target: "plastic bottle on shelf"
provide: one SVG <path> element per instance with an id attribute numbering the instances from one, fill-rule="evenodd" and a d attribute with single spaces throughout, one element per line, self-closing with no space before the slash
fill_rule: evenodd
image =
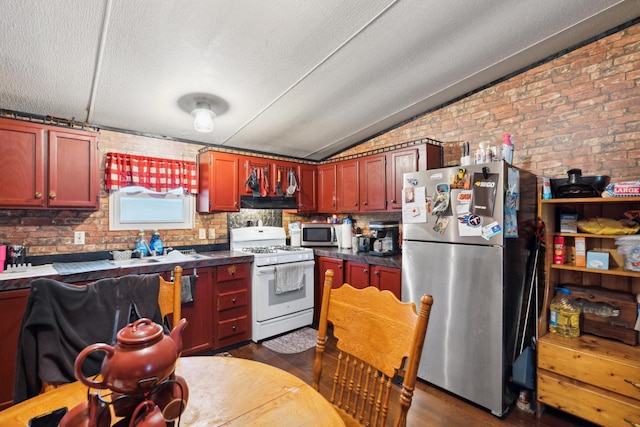
<path id="1" fill-rule="evenodd" d="M 605 302 L 597 302 L 589 301 L 581 298 L 576 300 L 576 302 L 579 306 L 582 313 L 587 313 L 594 314 L 600 317 L 616 317 L 620 315 L 620 310 L 616 307 L 612 305 Z"/>
<path id="2" fill-rule="evenodd" d="M 579 319 L 581 310 L 578 304 L 577 304 L 568 297 L 571 293 L 567 288 L 556 288 L 557 292 L 551 303 L 550 307 L 549 328 L 550 332 L 555 333 L 561 336 L 569 338 L 576 338 L 580 336 Z"/>
<path id="3" fill-rule="evenodd" d="M 150 253 L 150 249 L 149 244 L 145 238 L 143 229 L 142 231 L 141 229 L 138 234 L 138 238 L 136 242 L 135 248 L 138 252 L 141 258 L 149 255 Z"/>
<path id="4" fill-rule="evenodd" d="M 513 145 L 512 138 L 511 134 L 503 134 L 503 140 L 501 154 L 502 159 L 512 165 L 513 159 Z"/>

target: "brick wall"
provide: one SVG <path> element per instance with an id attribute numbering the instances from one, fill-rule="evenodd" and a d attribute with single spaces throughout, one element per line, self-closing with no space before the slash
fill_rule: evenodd
<path id="1" fill-rule="evenodd" d="M 462 142 L 471 141 L 472 153 L 481 143 L 500 146 L 504 132 L 512 134 L 514 141 L 514 165 L 529 170 L 538 175 L 554 178 L 566 177 L 566 172 L 572 168 L 581 168 L 583 175 L 609 174 L 614 181 L 640 179 L 640 25 L 635 25 L 543 64 L 419 118 L 340 154 L 342 156 L 426 137 L 445 142 L 445 165 L 458 165 Z"/>
<path id="2" fill-rule="evenodd" d="M 566 171 L 572 168 L 581 168 L 584 175 L 607 174 L 615 181 L 640 179 L 640 25 L 635 25 L 485 89 L 370 140 L 339 155 L 345 156 L 422 138 L 430 138 L 445 142 L 445 165 L 458 165 L 462 141 L 470 141 L 473 151 L 481 143 L 500 146 L 504 132 L 514 135 L 514 164 L 537 174 L 553 178 L 566 177 Z M 13 210 L 0 210 L 0 241 L 23 242 L 29 247 L 29 255 L 109 250 L 132 247 L 136 232 L 109 232 L 107 195 L 101 182 L 101 209 L 97 212 Z M 195 160 L 199 145 L 103 131 L 99 136 L 102 170 L 106 151 L 115 151 L 160 157 Z M 227 214 L 196 214 L 196 228 L 192 230 L 167 230 L 162 233 L 165 246 L 227 242 Z M 216 228 L 216 242 L 197 239 L 198 228 Z M 85 246 L 73 245 L 73 231 L 86 231 Z M 286 227 L 291 220 L 305 220 L 306 216 L 286 215 L 282 224 Z M 380 218 L 363 217 L 361 223 Z"/>

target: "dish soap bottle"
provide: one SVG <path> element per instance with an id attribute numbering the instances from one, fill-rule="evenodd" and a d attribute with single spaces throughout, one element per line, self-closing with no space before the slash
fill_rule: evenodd
<path id="1" fill-rule="evenodd" d="M 573 301 L 568 297 L 571 293 L 567 288 L 556 288 L 557 293 L 550 305 L 549 331 L 568 338 L 576 338 L 580 336 L 579 319 L 581 310 L 579 305 Z"/>
<path id="2" fill-rule="evenodd" d="M 153 234 L 150 242 L 150 246 L 151 252 L 156 254 L 157 255 L 162 255 L 163 253 L 163 243 L 159 234 L 159 231 L 156 229 Z"/>
<path id="3" fill-rule="evenodd" d="M 141 258 L 149 255 L 150 253 L 150 248 L 148 243 L 144 236 L 144 231 L 140 230 L 138 234 L 138 238 L 136 242 L 135 248 L 138 252 Z"/>

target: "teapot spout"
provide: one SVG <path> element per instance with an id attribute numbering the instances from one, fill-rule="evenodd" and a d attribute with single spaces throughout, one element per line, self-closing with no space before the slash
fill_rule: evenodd
<path id="1" fill-rule="evenodd" d="M 182 318 L 175 326 L 170 333 L 170 337 L 174 342 L 176 346 L 178 356 L 180 356 L 183 348 L 182 335 L 184 329 L 188 324 L 187 318 Z"/>

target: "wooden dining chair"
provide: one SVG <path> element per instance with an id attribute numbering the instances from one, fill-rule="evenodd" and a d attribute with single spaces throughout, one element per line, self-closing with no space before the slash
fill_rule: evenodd
<path id="1" fill-rule="evenodd" d="M 381 291 L 374 287 L 356 289 L 346 283 L 338 288 L 333 288 L 333 269 L 326 270 L 314 365 L 312 386 L 319 392 L 323 365 L 329 365 L 324 359 L 329 323 L 337 341 L 336 346 L 339 351 L 336 369 L 331 380 L 332 386 L 325 394 L 348 426 L 355 425 L 378 427 L 385 426 L 390 412 L 395 415 L 394 426 L 406 426 L 407 414 L 411 405 L 433 300 L 430 295 L 422 296 L 418 313 L 414 303 L 400 301 L 389 291 Z M 396 408 L 390 408 L 390 400 L 394 378 L 404 376 Z"/>
<path id="2" fill-rule="evenodd" d="M 175 327 L 181 318 L 181 300 L 182 278 L 183 268 L 178 265 L 173 269 L 173 281 L 167 281 L 161 275 L 160 278 L 158 301 L 161 315 L 163 320 L 170 314 L 172 315 L 170 326 Z"/>

